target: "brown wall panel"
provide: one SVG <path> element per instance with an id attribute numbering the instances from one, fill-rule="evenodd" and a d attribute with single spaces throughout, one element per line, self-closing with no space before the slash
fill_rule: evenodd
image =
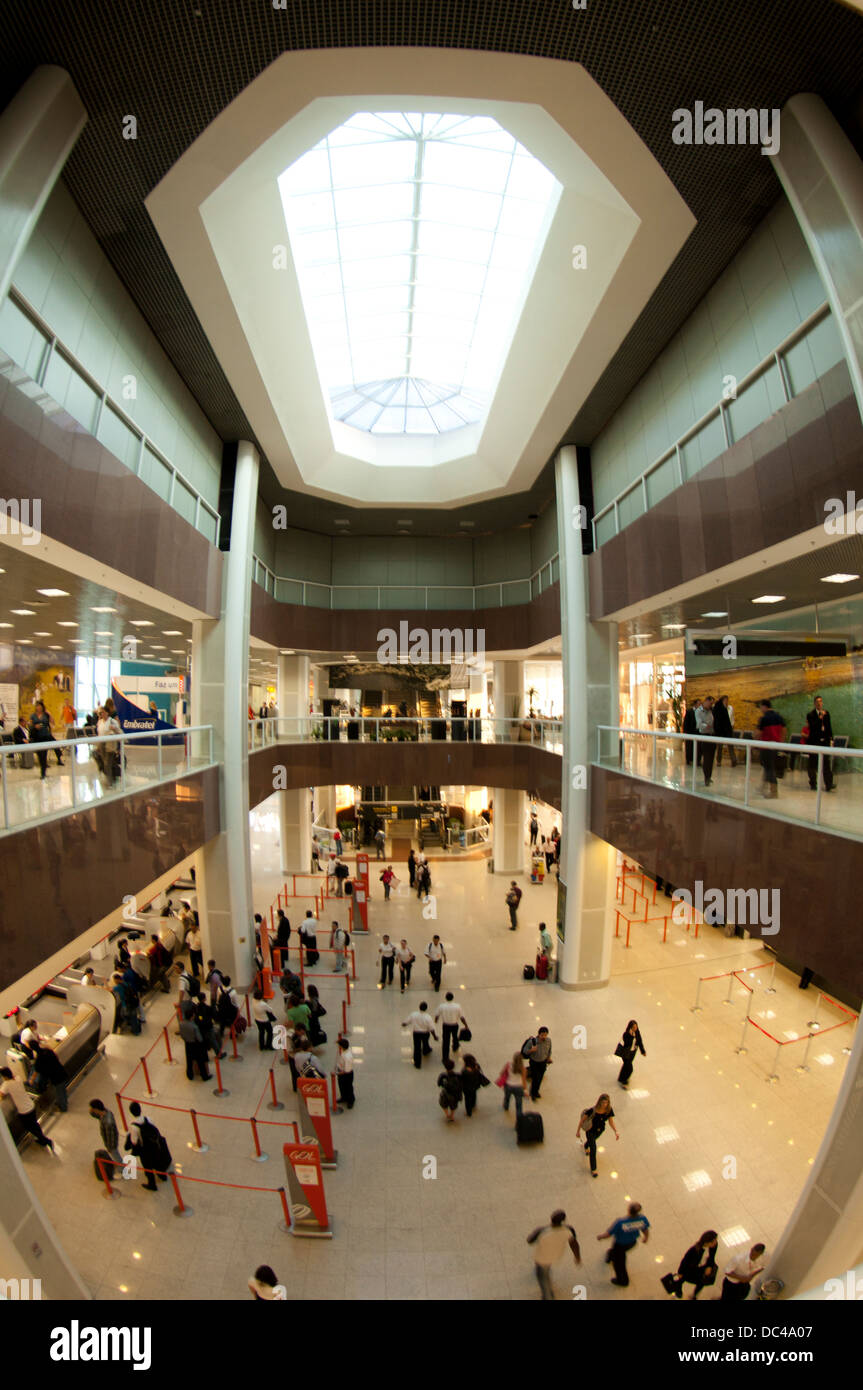
<path id="1" fill-rule="evenodd" d="M 591 617 L 597 620 L 802 533 L 825 521 L 824 502 L 859 487 L 863 461 L 863 427 L 845 364 L 840 362 L 809 388 L 711 462 L 693 478 L 610 539 L 588 558 Z"/>
<path id="2" fill-rule="evenodd" d="M 217 617 L 221 607 L 222 553 L 63 410 L 48 416 L 10 380 L 0 377 L 0 496 L 41 500 L 41 530 L 44 535 L 117 570 L 204 613 Z"/>
<path id="3" fill-rule="evenodd" d="M 119 906 L 126 895 L 137 895 L 153 880 L 220 832 L 219 769 L 209 768 L 175 781 L 118 799 L 111 799 L 47 823 L 0 836 L 0 989 L 7 987 Z"/>
<path id="4" fill-rule="evenodd" d="M 416 743 L 374 744 L 322 743 L 279 745 L 249 755 L 250 806 L 254 807 L 273 793 L 274 768 L 283 765 L 288 789 L 339 784 L 364 785 L 473 785 L 532 791 L 558 810 L 561 803 L 561 757 L 526 744 Z"/>
<path id="5" fill-rule="evenodd" d="M 863 873 L 863 843 L 659 786 L 594 766 L 591 770 L 591 828 L 594 833 L 674 885 L 691 891 L 699 878 L 706 889 L 779 888 L 780 924 L 779 933 L 761 938 L 793 969 L 811 968 L 840 997 L 858 1006 L 863 994 L 863 934 L 859 931 L 858 889 Z"/>
<path id="6" fill-rule="evenodd" d="M 400 620 L 425 629 L 484 629 L 486 652 L 526 649 L 560 635 L 560 585 L 555 583 L 530 603 L 505 607 L 475 610 L 331 610 L 286 603 L 276 600 L 257 584 L 252 585 L 251 635 L 275 645 L 309 652 L 334 650 L 353 652 L 376 651 L 379 645 L 378 631 L 390 627 L 398 633 Z"/>

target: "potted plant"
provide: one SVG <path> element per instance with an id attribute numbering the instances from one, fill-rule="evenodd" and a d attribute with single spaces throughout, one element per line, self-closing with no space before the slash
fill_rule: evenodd
<path id="1" fill-rule="evenodd" d="M 536 687 L 531 686 L 528 690 L 527 694 L 529 702 L 529 717 L 533 719 L 538 717 L 534 707 L 534 699 L 539 693 Z"/>

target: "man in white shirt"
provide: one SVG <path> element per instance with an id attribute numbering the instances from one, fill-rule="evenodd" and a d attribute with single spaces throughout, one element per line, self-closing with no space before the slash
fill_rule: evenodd
<path id="1" fill-rule="evenodd" d="M 379 988 L 384 989 L 387 983 L 391 986 L 393 982 L 393 978 L 395 959 L 395 945 L 391 941 L 389 935 L 385 934 L 378 949 L 378 954 L 381 970 Z"/>
<path id="2" fill-rule="evenodd" d="M 327 895 L 330 896 L 336 895 L 339 882 L 335 872 L 337 860 L 335 854 L 331 853 L 326 865 L 327 889 Z"/>
<path id="3" fill-rule="evenodd" d="M 353 1108 L 355 1103 L 353 1069 L 354 1065 L 353 1055 L 348 1039 L 341 1036 L 338 1040 L 338 1053 L 336 1061 L 336 1073 L 339 1096 L 339 1100 L 349 1109 Z"/>
<path id="4" fill-rule="evenodd" d="M 439 936 L 436 933 L 425 952 L 425 954 L 429 961 L 429 974 L 436 993 L 440 991 L 442 965 L 447 962 L 444 949 Z"/>
<path id="5" fill-rule="evenodd" d="M 396 951 L 396 957 L 398 961 L 400 976 L 401 993 L 405 993 L 405 989 L 410 983 L 410 977 L 412 964 L 415 960 L 415 956 L 405 939 L 401 939 L 400 944 Z"/>
<path id="6" fill-rule="evenodd" d="M 444 1004 L 440 1005 L 435 1015 L 435 1023 L 442 1022 L 442 1061 L 447 1062 L 451 1047 L 454 1054 L 459 1051 L 459 1042 L 458 1035 L 460 1023 L 467 1027 L 466 1021 L 458 1004 L 454 1002 L 454 996 L 452 992 L 447 992 Z"/>
<path id="7" fill-rule="evenodd" d="M 748 1253 L 740 1253 L 732 1259 L 724 1271 L 721 1301 L 744 1301 L 749 1294 L 752 1279 L 764 1269 L 763 1256 L 766 1250 L 763 1243 L 754 1244 Z"/>
<path id="8" fill-rule="evenodd" d="M 35 1103 L 26 1090 L 23 1082 L 15 1078 L 10 1068 L 0 1066 L 0 1097 L 11 1099 L 19 1116 L 22 1125 L 37 1141 L 42 1148 L 47 1147 L 51 1152 L 55 1151 L 53 1141 L 45 1136 L 36 1117 Z"/>
<path id="9" fill-rule="evenodd" d="M 575 1230 L 572 1226 L 565 1224 L 566 1213 L 562 1210 L 556 1210 L 550 1217 L 550 1225 L 538 1228 L 527 1237 L 527 1243 L 534 1245 L 535 1272 L 542 1292 L 542 1300 L 553 1300 L 555 1296 L 551 1279 L 551 1267 L 565 1252 L 568 1246 L 572 1253 L 577 1266 L 581 1263 L 580 1250 Z"/>
<path id="10" fill-rule="evenodd" d="M 421 1069 L 422 1057 L 431 1054 L 431 1047 L 429 1041 L 429 1034 L 437 1040 L 433 1019 L 428 1012 L 428 1005 L 426 1001 L 421 1001 L 418 1009 L 412 1012 L 407 1020 L 402 1023 L 403 1028 L 411 1027 L 413 1036 L 413 1063 L 416 1069 Z"/>
<path id="11" fill-rule="evenodd" d="M 196 978 L 203 973 L 202 933 L 199 927 L 192 925 L 186 936 L 185 944 L 189 951 L 190 959 L 190 967 L 193 974 Z"/>

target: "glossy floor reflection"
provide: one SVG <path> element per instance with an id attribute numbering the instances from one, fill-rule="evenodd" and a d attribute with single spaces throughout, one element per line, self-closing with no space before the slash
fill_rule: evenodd
<path id="1" fill-rule="evenodd" d="M 125 779 L 121 776 L 111 785 L 100 773 L 93 759 L 80 748 L 76 756 L 60 741 L 48 745 L 49 750 L 46 776 L 43 780 L 38 762 L 34 757 L 32 767 L 20 767 L 17 758 L 4 758 L 5 785 L 3 802 L 7 818 L 4 822 L 0 806 L 0 828 L 16 828 L 54 814 L 139 790 L 158 781 L 160 772 L 156 749 L 129 749 L 126 756 Z M 164 748 L 162 758 L 161 774 L 163 778 L 180 775 L 187 769 L 183 750 Z M 208 759 L 194 756 L 191 760 L 192 770 L 205 766 Z M 62 765 L 58 764 L 55 750 L 59 750 L 63 759 Z"/>
<path id="2" fill-rule="evenodd" d="M 403 887 L 387 904 L 373 875 L 370 939 L 356 941 L 359 973 L 350 1019 L 356 1063 L 356 1109 L 333 1120 L 340 1165 L 324 1179 L 336 1237 L 327 1242 L 295 1239 L 281 1233 L 278 1195 L 187 1184 L 193 1216 L 177 1221 L 167 1188 L 152 1195 L 126 1183 L 113 1203 L 103 1197 L 91 1169 L 99 1132 L 85 1105 L 91 1095 L 108 1100 L 172 1014 L 168 995 L 154 1001 L 142 1039 L 112 1037 L 105 1058 L 72 1094 L 70 1112 L 49 1124 L 60 1158 L 27 1148 L 24 1165 L 67 1250 L 96 1297 L 103 1299 L 242 1299 L 256 1264 L 270 1263 L 295 1300 L 531 1300 L 539 1297 L 525 1235 L 563 1205 L 582 1242 L 583 1265 L 561 1262 L 554 1275 L 559 1298 L 582 1286 L 588 1300 L 665 1299 L 659 1280 L 707 1226 L 721 1232 L 720 1259 L 759 1238 L 773 1247 L 807 1176 L 841 1081 L 851 1028 L 824 1035 L 803 1073 L 789 1060 L 776 1084 L 766 1080 L 770 1057 L 751 1044 L 747 1054 L 735 1054 L 745 1007 L 744 974 L 724 1005 L 728 980 L 702 989 L 703 1012 L 692 1014 L 698 977 L 759 966 L 766 958 L 759 942 L 730 939 L 716 931 L 670 934 L 664 946 L 653 924 L 615 942 L 610 988 L 576 994 L 522 978 L 522 965 L 534 958 L 537 922 L 555 920 L 554 883 L 534 886 L 524 877 L 519 932 L 509 933 L 504 896 L 509 876 L 489 875 L 485 863 L 434 863 L 435 921 Z M 475 1116 L 447 1125 L 437 1104 L 440 1047 L 417 1073 L 401 1020 L 429 992 L 421 954 L 435 929 L 447 945 L 444 990 L 452 988 L 473 1031 L 472 1049 L 490 1078 L 539 1024 L 550 1026 L 555 1057 L 538 1105 L 545 1123 L 545 1145 L 520 1150 L 494 1084 L 481 1092 Z M 277 1129 L 264 1131 L 269 1162 L 254 1164 L 248 1124 L 201 1119 L 207 1154 L 194 1153 L 189 1117 L 153 1109 L 183 1174 L 273 1189 L 285 1182 Z M 248 1120 L 266 1083 L 270 1057 L 258 1053 L 253 1029 L 242 1045 L 245 1061 L 223 1063 L 229 1097 L 216 1099 L 209 1084 L 187 1082 L 182 1066 L 168 1068 L 158 1045 L 151 1071 L 159 1102 Z M 651 1242 L 630 1256 L 631 1287 L 614 1289 L 597 1236 L 631 1199 L 640 1200 L 652 1225 Z M 759 983 L 752 1014 L 780 1035 L 804 1024 L 816 992 L 801 995 L 793 978 L 778 968 L 774 995 Z M 410 994 L 377 989 L 377 934 L 406 935 L 418 958 Z M 594 1182 L 575 1136 L 579 1112 L 609 1090 L 621 1138 L 605 1132 Z M 280 882 L 277 826 L 264 809 L 253 835 L 254 896 L 261 911 Z M 616 1086 L 615 1043 L 631 1017 L 638 1018 L 646 1048 L 626 1093 Z M 329 1039 L 321 1058 L 331 1069 L 344 989 L 342 981 L 321 980 Z M 276 1120 L 295 1114 L 286 1068 L 276 1066 L 277 1089 L 287 1108 Z M 327 903 L 325 916 L 345 920 L 345 900 Z M 299 900 L 290 920 L 305 914 Z"/>

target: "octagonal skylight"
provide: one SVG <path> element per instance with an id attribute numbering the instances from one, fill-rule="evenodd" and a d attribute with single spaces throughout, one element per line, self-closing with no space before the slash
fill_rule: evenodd
<path id="1" fill-rule="evenodd" d="M 481 423 L 489 407 L 561 188 L 554 176 L 493 118 L 452 114 L 358 113 L 328 135 L 280 175 L 279 188 L 321 386 L 334 420 L 374 435 L 434 435 Z"/>

